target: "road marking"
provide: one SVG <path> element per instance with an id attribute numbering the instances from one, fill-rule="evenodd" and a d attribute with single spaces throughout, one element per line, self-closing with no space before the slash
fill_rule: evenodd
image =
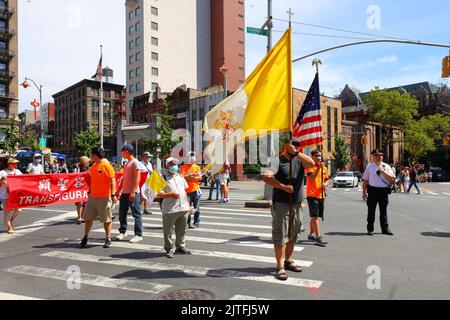
<path id="1" fill-rule="evenodd" d="M 42 208 L 25 208 L 21 210 L 32 211 L 40 211 L 53 212 L 57 212 L 64 213 L 68 211 L 66 210 L 49 209 Z"/>
<path id="2" fill-rule="evenodd" d="M 19 295 L 6 293 L 4 292 L 0 292 L 0 301 L 7 300 L 42 300 L 42 299 L 26 296 Z"/>
<path id="3" fill-rule="evenodd" d="M 445 195 L 446 195 L 450 196 L 450 193 L 444 192 L 442 193 Z"/>
<path id="4" fill-rule="evenodd" d="M 190 249 L 193 255 L 200 256 L 229 259 L 237 260 L 258 262 L 271 264 L 275 263 L 275 258 L 273 257 L 262 256 L 243 254 L 227 252 L 214 251 L 200 250 L 196 250 Z M 115 247 L 127 249 L 147 251 L 156 252 L 164 252 L 162 246 L 149 245 L 143 244 L 133 244 L 126 242 L 114 242 L 113 246 Z M 312 261 L 308 261 L 296 260 L 297 263 L 303 267 L 310 267 L 313 263 Z M 103 242 L 92 241 L 89 243 L 100 246 L 103 245 Z"/>
<path id="5" fill-rule="evenodd" d="M 230 212 L 226 212 L 209 210 L 203 210 L 206 208 L 202 207 L 200 209 L 202 214 L 208 214 L 223 215 L 228 216 L 249 217 L 256 217 L 260 218 L 265 216 L 260 214 L 248 213 L 253 211 L 235 210 L 230 210 Z M 151 210 L 154 215 L 161 215 L 161 211 L 155 211 Z M 270 215 L 270 211 L 267 211 L 263 213 L 265 213 L 267 217 L 271 217 Z M 243 212 L 241 213 L 235 213 L 237 212 Z"/>
<path id="6" fill-rule="evenodd" d="M 216 207 L 201 207 L 201 209 L 211 210 L 212 212 L 221 211 L 241 212 L 246 213 L 257 213 L 266 214 L 271 212 L 268 210 L 256 210 L 250 209 L 252 210 L 236 209 L 232 209 Z"/>
<path id="7" fill-rule="evenodd" d="M 132 280 L 118 279 L 83 273 L 80 276 L 80 284 L 116 289 L 154 294 L 158 294 L 172 287 L 173 286 Z M 22 265 L 14 267 L 4 270 L 5 272 L 50 279 L 57 280 L 66 281 L 73 275 L 66 271 Z"/>
<path id="8" fill-rule="evenodd" d="M 241 216 L 240 214 L 241 218 L 237 218 L 233 217 L 233 218 L 222 216 L 211 216 L 210 217 L 209 212 L 206 212 L 202 211 L 202 213 L 206 213 L 201 216 L 202 221 L 203 219 L 210 220 L 208 219 L 217 220 L 232 219 L 238 221 L 248 221 L 248 219 L 242 218 L 242 214 Z M 161 212 L 152 212 L 152 215 L 160 216 L 162 215 Z M 151 218 L 151 216 L 149 215 L 144 215 L 143 217 L 144 221 L 146 218 Z M 161 222 L 162 221 L 161 219 L 163 218 L 160 218 Z"/>
<path id="9" fill-rule="evenodd" d="M 218 244 L 230 246 L 236 246 L 249 247 L 274 250 L 273 244 L 265 243 L 250 241 L 240 241 L 224 239 L 213 238 L 199 237 L 185 236 L 185 240 L 193 242 L 198 242 L 210 244 Z M 158 238 L 162 239 L 164 238 L 163 234 L 153 233 L 145 233 L 144 236 L 151 238 Z M 295 246 L 294 251 L 296 252 L 300 252 L 304 250 L 304 247 Z M 102 229 L 92 231 L 104 234 L 104 230 Z"/>
<path id="10" fill-rule="evenodd" d="M 16 234 L 13 235 L 3 234 L 0 235 L 0 243 L 15 239 L 22 236 L 26 235 L 53 225 L 63 221 L 69 218 L 76 217 L 76 210 L 71 212 L 67 212 L 63 214 L 46 219 L 38 221 L 28 225 L 20 226 L 15 228 Z"/>
<path id="11" fill-rule="evenodd" d="M 351 190 L 350 189 L 346 189 L 343 191 L 347 192 Z"/>
<path id="12" fill-rule="evenodd" d="M 270 299 L 269 299 L 257 297 L 242 295 L 235 295 L 229 300 L 272 300 Z"/>
<path id="13" fill-rule="evenodd" d="M 310 280 L 291 277 L 286 281 L 281 282 L 270 275 L 246 272 L 241 272 L 229 269 L 223 269 L 217 270 L 206 267 L 180 265 L 161 263 L 155 262 L 129 259 L 113 258 L 105 256 L 97 256 L 73 253 L 56 251 L 45 253 L 40 256 L 76 261 L 80 261 L 103 264 L 129 267 L 134 268 L 138 268 L 146 270 L 155 270 L 168 272 L 169 271 L 182 272 L 188 275 L 201 276 L 201 277 L 228 278 L 232 279 L 245 280 L 275 284 L 289 285 L 298 287 L 315 288 L 319 288 L 323 283 L 323 281 Z"/>
<path id="14" fill-rule="evenodd" d="M 436 197 L 428 196 L 424 196 L 424 198 L 429 199 L 446 199 L 446 197 L 438 197 L 434 196 Z"/>
<path id="15" fill-rule="evenodd" d="M 428 192 L 429 194 L 437 196 L 435 195 L 440 195 L 438 193 L 432 192 Z"/>
<path id="16" fill-rule="evenodd" d="M 253 225 L 244 223 L 238 224 L 231 223 L 215 222 L 206 222 L 202 221 L 200 225 L 206 225 L 230 227 L 245 227 L 257 229 L 272 229 L 272 226 L 264 225 Z M 149 221 L 160 222 L 163 221 L 159 218 L 144 217 L 142 221 Z M 270 221 L 266 221 L 264 222 L 270 223 Z"/>

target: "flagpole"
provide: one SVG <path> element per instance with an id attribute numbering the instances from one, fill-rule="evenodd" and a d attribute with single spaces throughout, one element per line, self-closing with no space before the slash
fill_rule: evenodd
<path id="1" fill-rule="evenodd" d="M 314 59 L 312 63 L 313 67 L 315 64 L 316 70 L 316 74 L 319 80 L 319 65 L 323 64 L 322 63 L 320 59 Z M 321 170 L 321 182 L 322 186 L 324 182 L 324 171 L 322 167 Z M 320 148 L 322 153 L 322 158 L 323 156 L 323 138 L 321 144 Z M 322 199 L 324 199 L 324 195 L 325 191 L 323 187 L 322 188 Z M 319 106 L 320 114 L 322 111 L 322 107 L 320 104 L 320 98 L 319 101 Z M 319 91 L 319 95 L 320 93 L 320 82 L 318 81 Z M 327 120 L 330 121 L 330 119 Z"/>
<path id="2" fill-rule="evenodd" d="M 99 116 L 99 132 L 100 138 L 101 148 L 104 148 L 104 101 L 103 82 L 103 72 L 101 69 L 100 84 L 100 97 Z M 101 45 L 100 44 L 101 56 L 102 58 L 102 52 L 103 46 Z M 103 66 L 100 67 L 103 68 Z"/>
<path id="3" fill-rule="evenodd" d="M 290 7 L 288 12 L 289 16 L 289 29 L 290 33 L 289 44 L 288 55 L 290 70 L 288 77 L 289 77 L 288 95 L 289 103 L 291 107 L 290 118 L 290 127 L 289 125 L 290 130 L 289 137 L 290 145 L 294 144 L 293 143 L 293 127 L 294 109 L 293 100 L 292 95 L 293 97 L 292 74 L 292 38 L 291 21 L 293 13 Z M 288 237 L 289 241 L 292 237 L 293 228 L 294 224 L 293 199 L 293 194 L 289 194 L 289 216 Z M 293 178 L 292 174 L 293 172 L 292 163 L 293 157 L 294 156 L 290 155 L 289 180 L 289 184 L 293 187 Z"/>

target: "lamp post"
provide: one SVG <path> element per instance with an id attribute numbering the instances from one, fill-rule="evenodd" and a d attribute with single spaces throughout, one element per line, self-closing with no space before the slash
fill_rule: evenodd
<path id="1" fill-rule="evenodd" d="M 25 79 L 23 83 L 20 85 L 25 89 L 26 89 L 31 86 L 29 80 L 34 85 L 39 92 L 40 96 L 40 101 L 39 101 L 41 109 L 42 109 L 43 106 L 42 101 L 42 92 L 43 86 L 41 85 L 37 85 L 37 83 L 33 80 L 29 78 L 25 77 Z M 43 125 L 43 120 L 41 116 L 41 138 L 44 138 Z"/>
<path id="2" fill-rule="evenodd" d="M 224 64 L 219 68 L 219 71 L 223 74 L 224 78 L 224 83 L 225 99 L 228 95 L 228 79 L 227 75 L 228 71 L 228 67 L 226 65 L 224 60 Z"/>

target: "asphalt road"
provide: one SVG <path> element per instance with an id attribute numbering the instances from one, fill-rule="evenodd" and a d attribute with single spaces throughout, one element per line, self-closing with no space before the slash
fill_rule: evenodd
<path id="1" fill-rule="evenodd" d="M 259 182 L 234 183 L 231 204 L 226 205 L 202 201 L 202 224 L 200 229 L 188 231 L 187 244 L 194 254 L 190 256 L 177 256 L 170 260 L 164 256 L 160 212 L 155 206 L 152 210 L 155 214 L 144 216 L 145 241 L 135 246 L 127 242 L 113 243 L 112 249 L 103 249 L 102 225 L 95 222 L 90 247 L 83 250 L 77 247 L 84 228 L 75 224 L 75 206 L 56 206 L 44 208 L 26 209 L 17 221 L 17 236 L 6 235 L 4 226 L 0 229 L 0 299 L 141 299 L 154 299 L 158 294 L 178 289 L 195 288 L 208 290 L 219 300 L 240 299 L 310 299 L 448 299 L 450 283 L 449 265 L 450 259 L 450 184 L 426 184 L 423 195 L 393 194 L 390 199 L 389 212 L 391 230 L 395 233 L 394 238 L 377 233 L 373 238 L 366 235 L 366 207 L 357 189 L 330 189 L 326 205 L 325 220 L 322 224 L 323 237 L 330 243 L 326 248 L 321 248 L 306 240 L 307 234 L 302 234 L 294 256 L 304 268 L 303 274 L 288 273 L 290 279 L 284 283 L 274 279 L 275 266 L 271 241 L 270 214 L 268 210 L 246 210 L 243 203 L 263 194 L 263 184 Z M 308 209 L 305 208 L 304 226 L 309 229 Z M 80 272 L 80 290 L 76 285 L 77 274 L 73 271 Z M 377 223 L 376 232 L 381 232 Z M 117 233 L 117 222 L 113 226 Z"/>

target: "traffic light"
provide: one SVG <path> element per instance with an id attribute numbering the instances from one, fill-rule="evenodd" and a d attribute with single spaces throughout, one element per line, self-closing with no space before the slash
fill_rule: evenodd
<path id="1" fill-rule="evenodd" d="M 450 77 L 450 56 L 446 56 L 443 60 L 442 65 L 442 78 L 446 78 Z"/>
<path id="2" fill-rule="evenodd" d="M 365 145 L 369 143 L 369 140 L 367 136 L 362 136 L 361 140 L 361 144 L 364 144 Z"/>
<path id="3" fill-rule="evenodd" d="M 450 141 L 450 137 L 444 137 L 443 140 L 443 145 L 447 147 L 448 145 L 449 147 Z"/>

